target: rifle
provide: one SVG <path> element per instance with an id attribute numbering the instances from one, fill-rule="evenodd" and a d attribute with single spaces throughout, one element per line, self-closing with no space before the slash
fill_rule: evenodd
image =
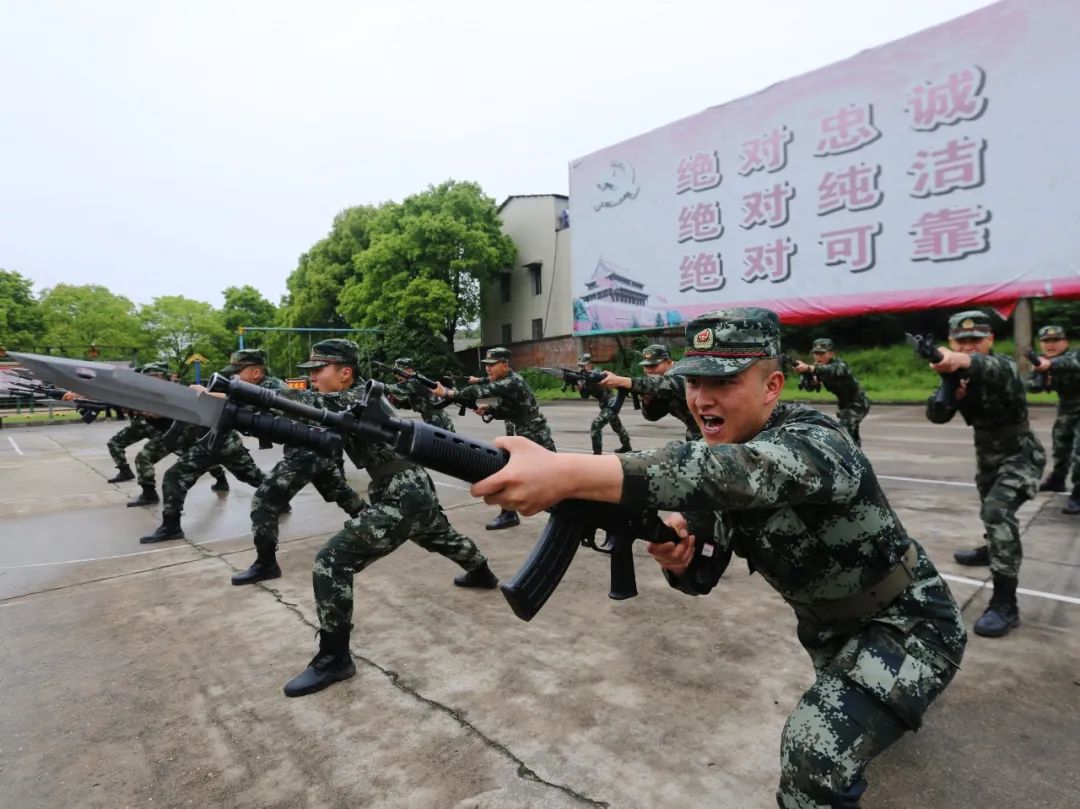
<path id="1" fill-rule="evenodd" d="M 808 392 L 821 392 L 822 384 L 819 378 L 813 373 L 799 374 L 798 389 Z M 796 359 L 787 354 L 781 354 L 780 358 L 782 366 L 786 369 L 793 369 Z"/>
<path id="2" fill-rule="evenodd" d="M 535 367 L 534 370 L 556 378 L 560 378 L 563 382 L 562 391 L 566 391 L 570 388 L 580 388 L 584 386 L 597 385 L 606 377 L 606 371 L 577 371 L 566 368 Z M 612 413 L 618 414 L 630 392 L 626 389 L 618 388 L 615 394 L 615 399 L 611 406 Z M 636 394 L 633 396 L 634 409 L 640 410 L 640 402 Z"/>
<path id="3" fill-rule="evenodd" d="M 941 383 L 934 393 L 932 403 L 950 410 L 956 409 L 956 394 L 962 379 L 962 374 L 959 370 L 948 374 L 941 374 Z M 933 363 L 939 362 L 943 359 L 943 355 L 931 335 L 915 335 L 905 332 L 905 339 L 912 347 L 917 355 L 922 357 Z"/>
<path id="4" fill-rule="evenodd" d="M 28 396 L 33 399 L 41 398 L 60 401 L 66 391 L 61 388 L 41 383 L 32 379 L 26 379 L 23 381 L 13 382 L 8 385 L 9 389 L 19 395 Z M 82 398 L 71 400 L 73 409 L 79 413 L 81 421 L 86 424 L 94 422 L 103 410 L 112 406 L 98 401 Z"/>
<path id="5" fill-rule="evenodd" d="M 178 420 L 213 427 L 212 434 L 224 436 L 232 428 L 249 435 L 269 437 L 276 442 L 310 447 L 327 454 L 348 446 L 343 437 L 390 445 L 398 455 L 428 468 L 468 482 L 477 482 L 497 472 L 508 462 L 508 454 L 492 444 L 441 430 L 419 421 L 397 417 L 383 402 L 384 385 L 372 379 L 366 383 L 363 397 L 348 411 L 331 411 L 285 398 L 271 390 L 214 374 L 207 387 L 213 391 L 227 394 L 224 400 L 103 364 L 19 353 L 18 359 L 59 382 L 73 382 L 89 392 L 101 393 L 131 409 L 155 412 Z M 532 620 L 555 590 L 581 544 L 605 552 L 608 543 L 597 546 L 594 532 L 605 529 L 611 536 L 665 542 L 678 542 L 677 534 L 660 520 L 656 510 L 632 510 L 613 504 L 568 499 L 550 509 L 550 517 L 527 561 L 512 579 L 500 587 L 513 612 L 524 621 Z M 627 580 L 625 565 L 633 559 L 622 549 L 617 557 L 612 551 L 613 592 L 628 592 L 636 589 Z M 716 546 L 706 541 L 695 548 L 695 560 L 702 558 L 721 572 L 725 553 L 716 553 Z M 276 415 L 268 410 L 277 410 L 289 415 Z"/>
<path id="6" fill-rule="evenodd" d="M 1045 392 L 1050 391 L 1049 379 L 1047 372 L 1039 372 L 1033 370 L 1030 387 L 1033 392 Z M 1038 364 L 1041 358 L 1034 349 L 1029 347 L 1025 352 L 1025 355 L 1033 367 Z"/>
<path id="7" fill-rule="evenodd" d="M 372 360 L 372 364 L 389 371 L 406 380 L 416 379 L 429 389 L 433 390 L 438 386 L 437 382 L 415 371 L 411 373 L 407 372 L 402 369 Z"/>

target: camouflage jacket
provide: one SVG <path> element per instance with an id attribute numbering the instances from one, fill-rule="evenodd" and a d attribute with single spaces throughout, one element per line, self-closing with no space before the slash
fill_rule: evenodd
<path id="1" fill-rule="evenodd" d="M 814 364 L 813 373 L 827 390 L 838 398 L 838 407 L 842 408 L 849 407 L 865 396 L 859 382 L 852 372 L 849 366 L 841 359 L 834 357 L 830 362 Z"/>
<path id="2" fill-rule="evenodd" d="M 1028 422 L 1028 411 L 1025 389 L 1016 365 L 1011 358 L 992 352 L 988 355 L 972 354 L 970 368 L 963 372 L 967 392 L 957 400 L 957 408 L 945 408 L 935 402 L 934 397 L 928 399 L 926 415 L 932 423 L 947 423 L 959 411 L 965 422 L 974 428 L 976 449 L 1003 452 L 1022 444 L 1021 438 L 1032 434 Z"/>
<path id="3" fill-rule="evenodd" d="M 595 398 L 598 402 L 600 407 L 603 408 L 613 404 L 615 392 L 609 389 L 596 384 L 584 383 L 577 388 L 582 399 Z"/>
<path id="4" fill-rule="evenodd" d="M 399 384 L 387 385 L 385 389 L 387 394 L 394 397 L 393 403 L 397 408 L 416 411 L 424 421 L 429 421 L 434 400 L 430 390 L 416 378 L 402 380 Z"/>
<path id="5" fill-rule="evenodd" d="M 679 375 L 666 374 L 664 375 L 648 375 L 633 378 L 631 391 L 643 397 L 641 411 L 644 418 L 650 421 L 656 421 L 669 414 L 683 422 L 686 427 L 686 441 L 701 439 L 700 430 L 687 405 L 685 391 L 685 378 Z"/>
<path id="6" fill-rule="evenodd" d="M 1051 368 L 1048 373 L 1050 389 L 1059 394 L 1058 413 L 1076 414 L 1080 413 L 1080 353 L 1073 351 L 1067 351 L 1051 360 Z M 1033 382 L 1036 375 L 1033 371 L 1026 380 L 1026 389 L 1034 390 Z"/>
<path id="7" fill-rule="evenodd" d="M 534 395 L 524 378 L 513 371 L 498 380 L 485 380 L 479 383 L 462 387 L 457 392 L 457 400 L 471 400 L 489 398 L 497 398 L 498 402 L 489 408 L 489 412 L 494 418 L 507 421 L 508 425 L 512 424 L 516 433 L 526 435 L 535 430 L 547 427 L 546 419 L 541 412 Z"/>
<path id="8" fill-rule="evenodd" d="M 868 460 L 833 419 L 806 406 L 780 403 L 761 431 L 747 443 L 710 446 L 701 440 L 619 457 L 624 471 L 623 505 L 683 511 L 699 539 L 711 535 L 721 549 L 731 549 L 793 606 L 818 604 L 855 595 L 878 583 L 903 556 L 911 541 L 880 487 Z M 963 646 L 955 603 L 929 558 L 919 548 L 913 583 L 887 606 L 872 615 L 872 619 L 907 631 L 924 622 L 934 628 L 946 650 Z M 799 635 L 805 646 L 845 632 L 840 627 L 800 621 Z M 672 586 L 694 593 L 675 576 L 667 574 Z"/>

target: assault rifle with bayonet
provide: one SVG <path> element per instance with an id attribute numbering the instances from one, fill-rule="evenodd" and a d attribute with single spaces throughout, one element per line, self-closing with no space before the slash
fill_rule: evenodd
<path id="1" fill-rule="evenodd" d="M 956 393 L 960 386 L 964 372 L 956 371 L 951 373 L 941 374 L 941 382 L 933 395 L 933 401 L 935 405 L 951 410 L 956 408 Z M 905 339 L 912 347 L 917 355 L 933 363 L 940 362 L 944 357 L 931 335 L 915 335 L 905 332 Z"/>
<path id="2" fill-rule="evenodd" d="M 567 368 L 536 367 L 532 370 L 563 380 L 562 392 L 570 389 L 581 390 L 590 385 L 598 385 L 606 377 L 606 372 L 600 371 L 574 370 Z M 615 397 L 609 408 L 616 414 L 619 413 L 629 393 L 628 389 L 620 388 L 615 390 Z M 635 409 L 640 409 L 639 405 L 635 396 Z"/>
<path id="3" fill-rule="evenodd" d="M 36 400 L 43 399 L 61 401 L 67 391 L 49 384 L 45 384 L 32 378 L 22 377 L 18 380 L 8 383 L 7 388 L 16 395 Z M 104 409 L 114 406 L 102 402 L 80 397 L 69 400 L 83 422 L 87 424 L 93 423 Z"/>
<path id="4" fill-rule="evenodd" d="M 363 398 L 349 410 L 337 412 L 285 398 L 277 392 L 215 374 L 207 386 L 210 393 L 195 391 L 104 364 L 18 353 L 17 357 L 43 378 L 98 394 L 132 409 L 148 411 L 213 428 L 206 438 L 211 444 L 232 429 L 257 437 L 265 436 L 278 443 L 310 447 L 324 453 L 348 452 L 351 442 L 378 442 L 392 447 L 399 456 L 431 469 L 468 482 L 477 482 L 499 471 L 509 461 L 509 454 L 490 443 L 435 428 L 421 421 L 398 418 L 383 402 L 383 383 L 368 380 Z M 656 510 L 633 510 L 614 504 L 567 499 L 550 509 L 550 517 L 529 557 L 514 577 L 499 587 L 516 615 L 527 622 L 537 614 L 560 583 L 580 545 L 611 554 L 611 597 L 620 598 L 637 594 L 629 541 L 616 547 L 596 542 L 596 531 L 605 530 L 612 536 L 663 542 L 678 542 L 676 533 L 662 522 Z M 707 575 L 714 585 L 731 557 L 708 541 L 695 547 L 695 556 L 706 558 Z"/>
<path id="5" fill-rule="evenodd" d="M 1031 364 L 1033 369 L 1031 379 L 1028 384 L 1028 389 L 1034 392 L 1047 392 L 1051 390 L 1050 386 L 1048 373 L 1034 370 L 1042 358 L 1034 349 L 1029 347 L 1025 352 L 1025 356 Z"/>
<path id="6" fill-rule="evenodd" d="M 821 392 L 822 384 L 819 378 L 811 372 L 799 375 L 798 389 L 808 392 Z M 781 363 L 784 368 L 794 370 L 795 363 L 799 361 L 797 358 L 785 353 L 780 356 Z"/>

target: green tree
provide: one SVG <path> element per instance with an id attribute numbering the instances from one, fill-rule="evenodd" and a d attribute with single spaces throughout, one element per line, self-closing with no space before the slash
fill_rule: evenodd
<path id="1" fill-rule="evenodd" d="M 21 348 L 27 350 L 34 347 L 44 331 L 44 326 L 40 307 L 33 294 L 31 280 L 16 272 L 0 268 L 0 345 L 13 349 Z"/>
<path id="2" fill-rule="evenodd" d="M 232 336 L 225 327 L 221 315 L 211 304 L 186 298 L 182 296 L 163 296 L 154 299 L 152 303 L 141 310 L 140 319 L 159 357 L 168 362 L 170 369 L 183 373 L 186 367 L 186 360 L 194 353 L 202 354 L 208 359 L 212 370 L 225 364 L 233 343 Z"/>
<path id="3" fill-rule="evenodd" d="M 240 287 L 230 286 L 223 291 L 224 305 L 221 311 L 223 325 L 231 333 L 235 334 L 240 326 L 272 327 L 275 323 L 278 308 L 269 301 L 254 287 L 249 284 Z"/>
<path id="4" fill-rule="evenodd" d="M 143 332 L 134 303 L 126 297 L 115 295 L 104 286 L 59 284 L 44 291 L 39 305 L 45 330 L 41 342 L 47 347 L 68 355 L 82 356 L 91 344 L 101 348 L 101 359 L 126 359 L 136 350 L 145 351 L 151 344 L 149 337 Z"/>
<path id="5" fill-rule="evenodd" d="M 346 278 L 337 310 L 354 326 L 376 326 L 409 320 L 436 330 L 450 346 L 458 326 L 477 320 L 480 310 L 480 285 L 483 280 L 512 265 L 517 254 L 513 241 L 503 233 L 494 200 L 484 195 L 478 184 L 450 180 L 405 199 L 400 205 L 386 203 L 372 216 L 370 246 L 355 255 L 355 274 Z"/>

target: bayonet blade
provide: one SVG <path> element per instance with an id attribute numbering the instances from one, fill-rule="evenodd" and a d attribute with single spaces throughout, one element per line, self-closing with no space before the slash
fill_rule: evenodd
<path id="1" fill-rule="evenodd" d="M 129 369 L 115 367 L 104 363 L 15 352 L 8 352 L 33 372 L 38 377 L 65 389 L 81 394 L 89 394 L 100 401 L 189 423 L 212 427 L 217 425 L 226 403 L 225 399 L 192 390 L 185 386 L 137 373 Z"/>

